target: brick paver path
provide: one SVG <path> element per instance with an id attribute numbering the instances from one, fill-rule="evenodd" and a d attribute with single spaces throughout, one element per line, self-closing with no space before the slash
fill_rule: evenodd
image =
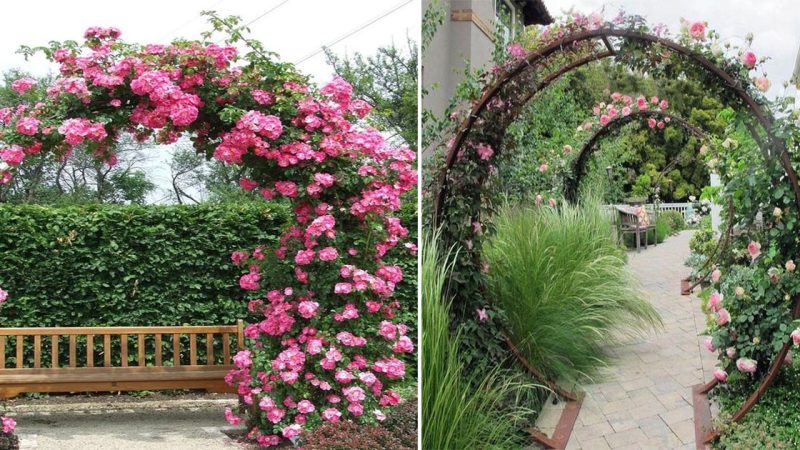
<path id="1" fill-rule="evenodd" d="M 581 386 L 587 396 L 566 449 L 695 449 L 691 386 L 709 380 L 715 363 L 715 357 L 703 347 L 704 318 L 697 297 L 680 295 L 680 279 L 688 275 L 689 269 L 682 264 L 689 254 L 688 243 L 691 233 L 687 231 L 669 238 L 662 244 L 637 253 L 629 252 L 629 267 L 639 280 L 647 298 L 661 314 L 665 329 L 659 333 L 628 339 L 621 345 L 607 350 L 617 358 L 597 384 Z M 537 423 L 540 429 L 550 435 L 560 413 L 560 408 L 548 402 Z"/>

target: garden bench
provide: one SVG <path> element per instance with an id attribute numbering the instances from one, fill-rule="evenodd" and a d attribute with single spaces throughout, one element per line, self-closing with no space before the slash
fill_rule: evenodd
<path id="1" fill-rule="evenodd" d="M 236 392 L 224 382 L 224 376 L 232 367 L 232 351 L 243 348 L 243 324 L 240 319 L 236 325 L 224 326 L 86 327 L 20 328 L 0 328 L 0 398 L 7 399 L 25 392 L 85 392 L 184 389 L 204 389 L 210 392 Z M 134 351 L 129 352 L 130 343 L 134 343 Z M 101 338 L 102 342 L 96 342 L 95 338 Z"/>
<path id="2" fill-rule="evenodd" d="M 641 243 L 641 235 L 643 231 L 645 235 L 644 245 L 646 249 L 648 245 L 647 233 L 650 229 L 655 230 L 655 219 L 653 213 L 646 211 L 648 219 L 645 224 L 637 213 L 637 207 L 631 206 L 614 206 L 618 214 L 618 232 L 622 238 L 626 233 L 635 234 L 636 251 L 640 253 Z M 657 236 L 654 240 L 655 245 L 657 245 Z"/>

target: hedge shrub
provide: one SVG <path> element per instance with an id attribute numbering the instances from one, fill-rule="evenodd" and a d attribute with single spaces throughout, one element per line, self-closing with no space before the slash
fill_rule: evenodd
<path id="1" fill-rule="evenodd" d="M 245 292 L 236 284 L 242 270 L 231 263 L 230 252 L 253 244 L 273 242 L 286 222 L 287 212 L 279 205 L 252 203 L 190 206 L 123 206 L 101 205 L 54 207 L 30 205 L 0 205 L 0 285 L 13 294 L 13 299 L 0 308 L 0 323 L 7 327 L 92 326 L 214 324 L 232 324 L 246 314 Z"/>

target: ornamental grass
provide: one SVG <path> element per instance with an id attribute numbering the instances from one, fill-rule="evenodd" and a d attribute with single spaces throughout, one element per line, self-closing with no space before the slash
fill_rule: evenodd
<path id="1" fill-rule="evenodd" d="M 593 200 L 578 206 L 565 205 L 558 208 L 511 205 L 502 206 L 494 217 L 496 232 L 489 240 L 485 254 L 490 266 L 488 274 L 491 297 L 508 318 L 507 332 L 509 337 L 531 363 L 551 378 L 573 382 L 592 379 L 609 361 L 606 348 L 628 337 L 661 327 L 661 320 L 655 309 L 643 298 L 636 281 L 626 267 L 626 256 L 613 232 L 609 219 Z"/>
<path id="2" fill-rule="evenodd" d="M 522 436 L 517 433 L 523 420 L 533 412 L 521 404 L 521 398 L 528 391 L 537 387 L 523 382 L 521 377 L 497 368 L 485 374 L 468 374 L 459 356 L 461 332 L 451 333 L 450 314 L 449 310 L 450 298 L 447 293 L 446 280 L 452 267 L 452 253 L 440 255 L 436 239 L 427 236 L 424 243 L 422 259 L 422 306 L 421 317 L 423 330 L 421 345 L 424 357 L 422 363 L 422 449 L 497 449 L 520 448 L 524 445 Z"/>

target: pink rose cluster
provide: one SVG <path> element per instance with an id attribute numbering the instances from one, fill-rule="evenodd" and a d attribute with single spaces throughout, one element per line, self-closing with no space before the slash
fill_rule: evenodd
<path id="1" fill-rule="evenodd" d="M 380 409 L 396 405 L 401 398 L 389 387 L 407 374 L 403 356 L 416 350 L 406 325 L 396 322 L 396 312 L 401 306 L 392 296 L 404 277 L 402 268 L 382 261 L 393 250 L 407 252 L 409 247 L 401 245 L 410 232 L 391 213 L 401 207 L 400 196 L 415 186 L 414 152 L 389 146 L 375 129 L 356 130 L 346 119 L 353 111 L 352 88 L 339 78 L 319 91 L 327 100 L 304 96 L 298 100 L 298 114 L 287 125 L 258 111 L 247 111 L 217 147 L 235 146 L 226 162 L 240 165 L 248 154 L 273 162 L 275 167 L 303 166 L 292 178 L 271 181 L 246 178 L 240 183 L 244 189 L 289 198 L 293 204 L 294 224 L 282 235 L 272 252 L 258 248 L 252 252 L 236 251 L 230 259 L 249 271 L 240 278 L 240 286 L 264 297 L 250 301 L 248 308 L 258 319 L 246 327 L 245 336 L 255 343 L 234 358 L 235 368 L 226 378 L 248 404 L 256 404 L 274 433 L 251 430 L 251 437 L 264 445 L 277 445 L 281 440 L 296 436 L 311 419 L 331 422 L 366 417 L 365 411 L 373 411 L 374 421 L 386 417 Z M 268 278 L 272 287 L 264 286 L 259 267 L 266 263 L 286 266 L 288 278 Z M 354 230 L 370 226 L 377 237 L 369 247 L 354 239 Z M 303 132 L 288 139 L 280 125 L 295 127 Z M 328 282 L 323 273 L 335 274 L 334 282 Z M 258 366 L 263 357 L 269 361 L 268 367 Z M 228 421 L 242 420 L 232 412 Z M 293 88 L 295 93 L 306 94 L 305 89 Z M 275 261 L 263 258 L 273 253 Z"/>
<path id="2" fill-rule="evenodd" d="M 632 96 L 623 94 L 618 92 L 611 93 L 610 102 L 601 102 L 592 107 L 593 119 L 586 122 L 578 128 L 581 130 L 590 130 L 596 125 L 605 126 L 618 117 L 625 117 L 629 116 L 633 113 L 651 111 L 663 113 L 667 111 L 669 107 L 669 102 L 656 96 L 652 96 L 649 100 L 644 96 L 640 95 L 634 99 Z M 649 128 L 664 129 L 671 120 L 669 116 L 665 116 L 661 120 L 654 117 L 648 117 L 647 122 Z"/>

